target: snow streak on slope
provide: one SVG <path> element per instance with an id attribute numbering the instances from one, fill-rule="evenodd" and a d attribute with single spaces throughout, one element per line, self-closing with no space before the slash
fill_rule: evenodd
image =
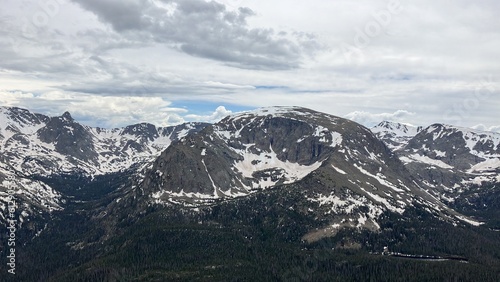
<path id="1" fill-rule="evenodd" d="M 417 154 L 413 154 L 406 157 L 400 157 L 401 160 L 405 163 L 417 162 L 429 164 L 431 166 L 435 166 L 446 169 L 453 169 L 453 167 L 447 164 L 440 160 L 433 159 L 426 156 L 424 156 Z"/>
<path id="2" fill-rule="evenodd" d="M 494 170 L 500 168 L 500 158 L 491 158 L 476 164 L 472 166 L 468 173 L 482 172 L 486 171 L 486 172 Z"/>
<path id="3" fill-rule="evenodd" d="M 384 179 L 386 177 L 381 174 L 382 173 L 377 173 L 377 175 L 374 175 L 370 173 L 364 169 L 362 167 L 355 164 L 354 163 L 354 167 L 356 167 L 359 171 L 368 176 L 376 180 L 381 184 L 392 189 L 393 191 L 400 193 L 405 191 L 401 189 L 395 186 L 395 185 Z"/>

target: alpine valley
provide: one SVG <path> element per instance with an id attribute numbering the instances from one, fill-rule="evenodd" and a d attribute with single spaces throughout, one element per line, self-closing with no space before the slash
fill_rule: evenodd
<path id="1" fill-rule="evenodd" d="M 159 127 L 146 123 L 111 129 L 95 128 L 80 124 L 67 112 L 61 116 L 51 117 L 18 108 L 0 107 L 0 169 L 1 281 L 14 281 L 500 281 L 500 134 L 442 124 L 419 127 L 385 121 L 370 129 L 349 120 L 299 107 L 270 107 L 231 115 L 214 124 L 190 123 L 169 127 Z M 15 248 L 15 275 L 7 275 L 8 257 Z"/>

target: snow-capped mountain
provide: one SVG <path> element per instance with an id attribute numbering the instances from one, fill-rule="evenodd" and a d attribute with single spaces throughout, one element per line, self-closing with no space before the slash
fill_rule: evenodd
<path id="1" fill-rule="evenodd" d="M 94 128 L 79 124 L 67 112 L 58 117 L 48 117 L 17 108 L 0 108 L 0 150 L 2 154 L 0 161 L 0 180 L 4 181 L 13 174 L 19 183 L 27 182 L 18 192 L 27 208 L 27 214 L 33 214 L 38 210 L 47 211 L 63 208 L 66 196 L 35 176 L 68 175 L 94 176 L 110 174 L 132 168 L 135 179 L 132 185 L 123 189 L 123 198 L 131 197 L 145 205 L 162 205 L 174 203 L 193 206 L 210 204 L 245 196 L 278 187 L 301 187 L 303 198 L 314 213 L 322 216 L 343 214 L 343 216 L 331 218 L 333 226 L 341 227 L 350 225 L 376 229 L 378 217 L 385 212 L 402 213 L 417 203 L 448 217 L 455 214 L 425 190 L 436 191 L 430 182 L 422 179 L 422 162 L 417 162 L 418 149 L 435 148 L 416 144 L 417 137 L 429 141 L 423 134 L 434 131 L 387 123 L 380 124 L 378 132 L 395 137 L 408 137 L 419 131 L 398 154 L 391 150 L 370 130 L 352 121 L 298 107 L 271 107 L 232 115 L 215 124 L 186 124 L 174 127 L 159 128 L 145 123 L 114 129 Z M 497 154 L 483 137 L 481 150 L 491 148 L 488 152 Z M 2 209 L 6 208 L 6 192 L 4 188 L 0 193 L 3 202 Z M 116 204 L 131 202 L 118 198 Z M 471 134 L 469 138 L 480 138 Z"/>
<path id="2" fill-rule="evenodd" d="M 385 212 L 403 214 L 406 209 L 415 205 L 422 205 L 448 218 L 454 213 L 420 187 L 396 155 L 390 150 L 368 129 L 352 121 L 298 107 L 272 107 L 232 115 L 174 144 L 165 150 L 145 174 L 144 181 L 136 188 L 150 197 L 149 203 L 167 205 L 173 203 L 194 206 L 215 203 L 249 195 L 277 187 L 297 187 L 303 194 L 304 205 L 310 207 L 310 212 L 329 219 L 330 223 L 322 232 L 313 232 L 304 237 L 308 240 L 315 240 L 323 236 L 323 232 L 330 233 L 347 226 L 376 230 L 378 226 L 377 219 Z"/>
<path id="3" fill-rule="evenodd" d="M 99 175 L 129 168 L 132 165 L 149 161 L 153 159 L 174 140 L 184 137 L 191 131 L 203 128 L 205 124 L 191 123 L 170 127 L 158 128 L 151 124 L 143 123 L 120 128 L 110 129 L 94 128 L 80 124 L 74 120 L 68 112 L 58 117 L 50 117 L 31 113 L 26 110 L 15 108 L 0 108 L 0 150 L 4 159 L 11 168 L 29 175 L 39 174 L 82 173 L 90 175 Z"/>
<path id="4" fill-rule="evenodd" d="M 189 123 L 177 126 L 167 127 L 158 127 L 145 123 L 128 126 L 124 128 L 109 129 L 95 128 L 79 124 L 66 111 L 62 116 L 52 117 L 34 113 L 24 109 L 16 108 L 0 107 L 0 182 L 3 186 L 0 190 L 0 201 L 2 210 L 6 209 L 6 196 L 7 179 L 11 176 L 15 181 L 15 185 L 19 186 L 17 192 L 18 197 L 22 197 L 26 213 L 33 213 L 34 209 L 48 211 L 61 208 L 61 194 L 47 184 L 35 179 L 35 176 L 47 176 L 64 174 L 89 176 L 102 175 L 135 167 L 139 168 L 151 162 L 166 148 L 174 141 L 183 138 L 190 132 L 199 130 L 207 125 L 200 123 Z"/>
<path id="5" fill-rule="evenodd" d="M 370 130 L 391 149 L 396 150 L 400 149 L 406 145 L 412 138 L 420 132 L 424 128 L 421 126 L 413 126 L 413 125 L 387 121 L 383 121 L 376 126 Z"/>
<path id="6" fill-rule="evenodd" d="M 413 138 L 401 149 L 397 153 L 410 171 L 420 179 L 426 185 L 437 191 L 439 195 L 455 198 L 459 193 L 473 184 L 479 185 L 484 182 L 500 182 L 500 134 L 492 132 L 485 132 L 443 124 L 434 124 L 424 129 Z"/>
<path id="7" fill-rule="evenodd" d="M 493 183 L 500 182 L 500 134 L 493 132 L 485 132 L 473 129 L 441 124 L 434 124 L 425 128 L 390 122 L 383 122 L 371 129 L 381 140 L 399 156 L 406 166 L 419 181 L 422 186 L 427 187 L 437 196 L 446 201 L 450 201 L 472 185 L 481 185 L 485 183 Z"/>

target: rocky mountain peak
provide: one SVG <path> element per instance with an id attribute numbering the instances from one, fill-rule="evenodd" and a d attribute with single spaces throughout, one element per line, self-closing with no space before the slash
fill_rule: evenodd
<path id="1" fill-rule="evenodd" d="M 404 136 L 414 136 L 424 128 L 421 126 L 416 126 L 409 124 L 395 122 L 387 121 L 383 121 L 376 126 L 372 128 L 372 131 L 377 132 L 383 132 L 381 131 L 391 132 L 395 134 L 395 135 Z"/>
<path id="2" fill-rule="evenodd" d="M 68 111 L 65 111 L 62 116 L 63 119 L 70 122 L 73 122 L 74 120 L 71 115 Z"/>
<path id="3" fill-rule="evenodd" d="M 139 123 L 141 124 L 129 125 L 131 126 L 126 126 L 121 133 L 121 135 L 128 135 L 133 136 L 144 139 L 144 141 L 149 140 L 147 141 L 152 141 L 159 137 L 158 129 L 157 129 L 155 125 L 147 123 Z"/>
<path id="4" fill-rule="evenodd" d="M 93 143 L 93 137 L 87 128 L 76 122 L 73 119 L 69 113 L 65 112 L 61 117 L 52 117 L 46 125 L 37 131 L 38 136 L 41 141 L 45 143 L 54 144 L 56 151 L 64 155 L 71 156 L 77 160 L 81 160 L 93 162 L 97 161 L 97 155 Z"/>
<path id="5" fill-rule="evenodd" d="M 146 171 L 139 190 L 151 199 L 143 205 L 158 204 L 164 205 L 177 204 L 191 206 L 215 205 L 219 202 L 266 192 L 270 189 L 280 189 L 284 198 L 290 188 L 300 192 L 304 202 L 319 204 L 312 213 L 321 218 L 328 217 L 329 228 L 305 236 L 306 240 L 318 237 L 346 226 L 375 230 L 379 228 L 378 217 L 386 211 L 402 214 L 417 202 L 439 212 L 448 212 L 441 202 L 424 192 L 397 156 L 368 129 L 352 121 L 302 108 L 292 107 L 272 107 L 234 114 L 194 134 L 189 134 L 167 148 Z M 330 217 L 333 213 L 341 216 Z"/>
<path id="6" fill-rule="evenodd" d="M 383 121 L 376 126 L 370 130 L 389 147 L 393 150 L 398 150 L 405 146 L 413 137 L 423 130 L 423 126 L 413 126 L 413 125 L 394 122 L 387 121 Z"/>

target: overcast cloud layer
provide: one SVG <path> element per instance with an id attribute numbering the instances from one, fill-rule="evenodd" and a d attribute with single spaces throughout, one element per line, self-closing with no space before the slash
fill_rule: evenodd
<path id="1" fill-rule="evenodd" d="M 0 14 L 0 105 L 21 107 L 51 115 L 59 115 L 68 109 L 78 121 L 91 125 L 113 127 L 145 121 L 161 125 L 177 124 L 186 121 L 215 121 L 232 112 L 263 106 L 282 105 L 298 105 L 352 119 L 368 126 L 387 120 L 424 125 L 440 122 L 486 130 L 500 131 L 500 66 L 497 61 L 500 55 L 500 23 L 497 13 L 500 9 L 500 2 L 492 0 L 474 1 L 459 0 L 455 1 L 364 0 L 309 1 L 293 0 L 217 0 L 46 0 L 34 1 L 4 0 Z"/>

